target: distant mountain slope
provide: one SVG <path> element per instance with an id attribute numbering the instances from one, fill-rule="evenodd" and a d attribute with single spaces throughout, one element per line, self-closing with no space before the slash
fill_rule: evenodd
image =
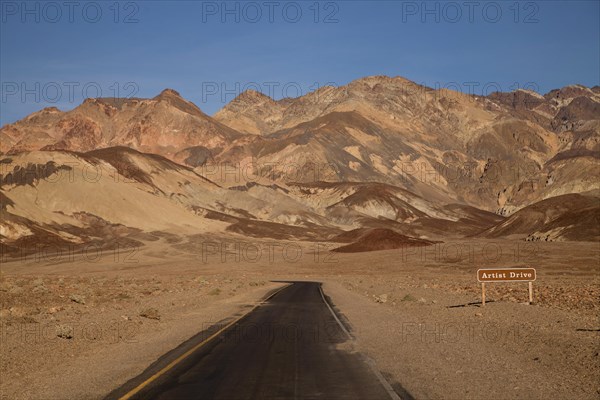
<path id="1" fill-rule="evenodd" d="M 58 225 L 86 226 L 73 215 L 84 212 L 106 222 L 144 231 L 149 229 L 197 231 L 214 221 L 216 230 L 266 237 L 287 227 L 297 233 L 282 236 L 327 239 L 342 231 L 357 229 L 390 229 L 399 234 L 424 239 L 448 236 L 468 236 L 505 222 L 505 218 L 549 198 L 599 190 L 600 126 L 600 91 L 575 84 L 543 95 L 523 90 L 477 97 L 444 89 L 434 90 L 400 77 L 373 76 L 359 79 L 344 86 L 323 88 L 294 99 L 274 100 L 253 90 L 241 94 L 211 118 L 170 88 L 152 99 L 88 99 L 70 112 L 47 108 L 0 129 L 2 192 L 7 205 L 4 211 L 17 226 L 19 217 L 45 227 Z M 99 165 L 104 173 L 93 186 L 87 181 L 49 184 L 47 180 L 64 173 L 93 174 Z M 140 200 L 149 204 L 150 209 L 164 209 L 156 219 L 131 205 Z M 6 238 L 26 231 L 5 226 Z M 27 183 L 18 185 L 9 184 L 16 175 Z M 580 238 L 564 230 L 560 238 Z M 511 229 L 498 231 L 502 237 Z M 529 233 L 542 232 L 541 226 Z M 584 217 L 575 225 L 587 223 Z"/>
<path id="2" fill-rule="evenodd" d="M 273 131 L 273 129 L 283 117 L 283 112 L 285 109 L 284 102 L 277 102 L 262 93 L 253 90 L 249 90 L 242 93 L 215 114 L 214 118 L 226 125 L 241 132 L 259 135 L 266 134 Z"/>
<path id="3" fill-rule="evenodd" d="M 142 153 L 126 147 L 113 147 L 85 153 L 61 151 L 44 151 L 24 152 L 0 158 L 0 187 L 1 203 L 0 242 L 5 250 L 16 252 L 50 244 L 81 247 L 90 244 L 109 246 L 140 244 L 149 232 L 168 232 L 176 235 L 217 234 L 239 234 L 250 237 L 296 240 L 329 240 L 345 231 L 361 227 L 388 229 L 417 237 L 443 236 L 449 227 L 454 235 L 472 233 L 495 223 L 502 217 L 466 206 L 440 206 L 404 189 L 378 183 L 327 183 L 279 185 L 266 185 L 251 183 L 229 188 L 224 188 L 200 175 L 192 168 L 180 165 L 159 155 Z"/>
<path id="4" fill-rule="evenodd" d="M 109 98 L 87 99 L 81 105 L 70 111 L 62 112 L 55 108 L 47 108 L 0 129 L 0 151 L 11 154 L 22 151 L 41 150 L 68 150 L 82 152 L 113 146 L 127 146 L 145 152 L 160 154 L 169 158 L 189 147 L 201 145 L 207 148 L 224 148 L 234 140 L 242 135 L 234 130 L 221 124 L 205 114 L 192 103 L 185 100 L 174 90 L 167 89 L 153 99 L 117 99 Z"/>
<path id="5" fill-rule="evenodd" d="M 590 160 L 597 152 L 600 140 L 600 116 L 596 111 L 600 101 L 600 96 L 591 89 L 576 85 L 553 91 L 544 96 L 524 90 L 507 93 L 495 93 L 487 97 L 470 96 L 448 90 L 433 90 L 399 77 L 394 78 L 375 76 L 360 79 L 340 88 L 327 87 L 298 98 L 275 101 L 255 92 L 243 93 L 216 114 L 215 118 L 226 124 L 240 124 L 253 127 L 244 131 L 263 136 L 249 143 L 235 145 L 218 156 L 216 162 L 240 162 L 251 157 L 259 164 L 283 164 L 328 166 L 328 181 L 381 181 L 405 188 L 416 193 L 440 196 L 508 216 L 520 208 L 549 196 L 589 190 L 592 183 L 586 170 L 591 167 Z M 313 171 L 306 167 L 298 179 L 309 180 Z M 556 156 L 569 158 L 568 162 L 556 163 Z M 587 152 L 572 149 L 585 148 Z M 563 166 L 569 172 L 562 173 Z"/>

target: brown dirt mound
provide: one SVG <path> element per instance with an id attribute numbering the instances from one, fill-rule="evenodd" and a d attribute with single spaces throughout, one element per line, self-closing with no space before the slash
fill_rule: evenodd
<path id="1" fill-rule="evenodd" d="M 420 246 L 428 246 L 434 244 L 435 242 L 423 239 L 415 238 L 403 235 L 389 229 L 372 229 L 363 234 L 358 240 L 353 243 L 331 250 L 337 252 L 349 253 L 362 252 L 396 249 L 407 247 Z"/>
<path id="2" fill-rule="evenodd" d="M 350 243 L 358 240 L 373 229 L 367 228 L 358 228 L 348 231 L 346 231 L 332 239 L 332 241 L 346 243 Z"/>

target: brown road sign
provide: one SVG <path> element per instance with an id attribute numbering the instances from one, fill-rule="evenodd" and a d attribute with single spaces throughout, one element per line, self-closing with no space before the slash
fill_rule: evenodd
<path id="1" fill-rule="evenodd" d="M 479 282 L 530 282 L 536 280 L 536 270 L 533 268 L 505 268 L 503 269 L 479 269 L 477 272 L 477 278 Z"/>

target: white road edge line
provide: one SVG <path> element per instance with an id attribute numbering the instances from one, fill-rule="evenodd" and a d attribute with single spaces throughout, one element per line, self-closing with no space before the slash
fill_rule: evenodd
<path id="1" fill-rule="evenodd" d="M 401 397 L 397 394 L 389 383 L 377 368 L 374 360 L 370 358 L 363 355 L 363 357 L 373 372 L 387 392 L 391 399 L 396 400 L 402 400 Z M 335 319 L 343 331 L 345 332 L 349 339 L 353 341 L 354 339 L 340 320 L 325 297 L 324 293 L 322 289 L 322 284 L 319 284 L 319 290 L 322 298 L 324 302 Z"/>
<path id="2" fill-rule="evenodd" d="M 327 306 L 329 310 L 343 331 L 344 331 L 348 338 L 352 340 L 353 338 L 338 317 L 326 299 L 324 295 L 324 293 L 322 289 L 322 284 L 319 284 L 319 290 L 322 298 L 324 302 Z"/>

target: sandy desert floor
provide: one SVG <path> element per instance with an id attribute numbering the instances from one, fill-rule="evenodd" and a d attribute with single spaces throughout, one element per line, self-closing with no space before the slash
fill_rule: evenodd
<path id="1" fill-rule="evenodd" d="M 323 289 L 350 327 L 355 340 L 347 345 L 371 358 L 394 387 L 404 389 L 416 398 L 517 399 L 563 398 L 596 399 L 600 396 L 600 264 L 599 243 L 532 243 L 519 241 L 463 240 L 419 248 L 348 254 L 328 252 L 335 245 L 253 240 L 241 237 L 208 238 L 200 236 L 176 239 L 166 236 L 141 248 L 56 254 L 13 260 L 3 260 L 0 279 L 1 363 L 0 399 L 98 399 L 144 370 L 150 363 L 206 327 L 231 319 L 257 302 L 271 290 L 282 285 L 278 280 L 317 280 L 323 282 Z M 480 287 L 476 279 L 476 269 L 484 267 L 525 265 L 537 268 L 538 277 L 534 285 L 534 305 L 527 305 L 527 284 L 488 284 L 488 305 L 480 307 Z"/>

